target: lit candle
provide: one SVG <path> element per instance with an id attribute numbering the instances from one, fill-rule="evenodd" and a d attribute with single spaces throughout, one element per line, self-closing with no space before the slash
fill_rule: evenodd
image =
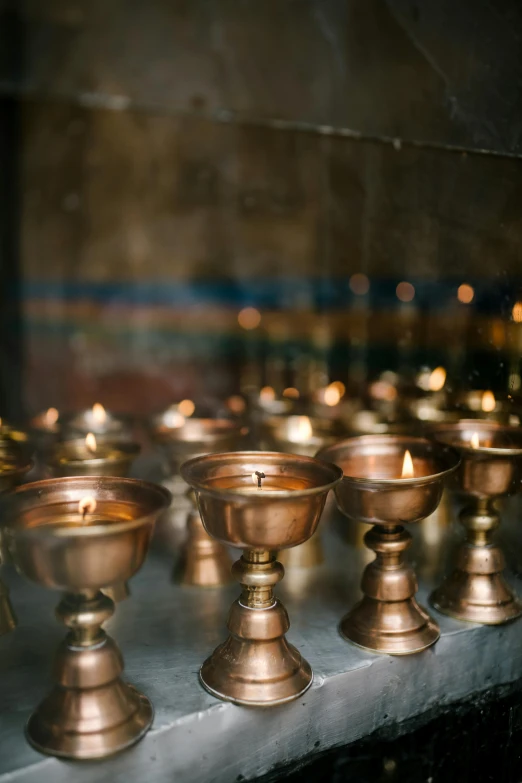
<path id="1" fill-rule="evenodd" d="M 485 391 L 482 396 L 481 403 L 481 408 L 483 412 L 494 412 L 496 405 L 496 400 L 493 392 L 489 391 Z"/>
<path id="2" fill-rule="evenodd" d="M 66 442 L 58 445 L 58 462 L 62 464 L 87 460 L 120 460 L 124 454 L 123 450 L 110 443 L 102 443 L 98 442 L 94 434 L 90 431 L 86 436 L 84 441 L 76 441 Z"/>
<path id="3" fill-rule="evenodd" d="M 414 478 L 415 474 L 414 470 L 413 461 L 409 450 L 406 450 L 404 456 L 401 475 L 400 478 Z"/>
<path id="4" fill-rule="evenodd" d="M 131 426 L 131 421 L 126 417 L 122 415 L 118 416 L 107 411 L 101 403 L 95 403 L 92 408 L 86 410 L 65 418 L 63 425 L 66 435 L 77 435 L 92 432 L 98 435 L 126 434 L 130 434 Z"/>
<path id="5" fill-rule="evenodd" d="M 138 455 L 140 449 L 139 445 L 128 441 L 117 442 L 101 441 L 91 431 L 85 438 L 57 443 L 50 451 L 46 461 L 54 474 L 58 476 L 77 475 L 109 475 L 122 476 L 126 475 L 133 459 Z"/>

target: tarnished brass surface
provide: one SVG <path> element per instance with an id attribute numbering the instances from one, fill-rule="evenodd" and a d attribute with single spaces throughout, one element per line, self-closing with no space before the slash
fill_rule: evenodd
<path id="1" fill-rule="evenodd" d="M 233 565 L 233 574 L 242 586 L 242 595 L 231 607 L 227 625 L 231 635 L 203 664 L 200 673 L 201 682 L 214 696 L 240 704 L 269 707 L 297 698 L 311 685 L 313 676 L 310 666 L 285 638 L 289 623 L 287 612 L 273 594 L 273 586 L 284 577 L 284 568 L 270 552 L 303 543 L 316 529 L 328 492 L 342 477 L 341 469 L 304 456 L 266 452 L 239 452 L 210 455 L 191 460 L 182 466 L 181 475 L 195 489 L 203 523 L 210 534 L 222 542 L 245 549 L 244 555 Z M 263 476 L 261 489 L 252 483 L 252 475 Z"/>
<path id="2" fill-rule="evenodd" d="M 223 418 L 181 418 L 180 426 L 173 426 L 172 411 L 168 410 L 151 420 L 152 439 L 160 446 L 167 459 L 171 473 L 175 476 L 179 475 L 180 466 L 186 460 L 200 455 L 238 448 L 245 444 L 250 432 L 241 421 Z M 194 496 L 189 493 L 194 506 L 187 517 L 187 537 L 184 543 L 180 563 L 173 573 L 175 581 L 188 585 L 206 587 L 217 587 L 226 585 L 232 581 L 230 556 L 222 544 L 210 538 L 202 523 L 195 518 L 198 513 Z M 186 488 L 186 484 L 182 481 L 182 487 Z"/>
<path id="3" fill-rule="evenodd" d="M 449 444 L 458 449 L 461 455 L 461 465 L 457 475 L 459 490 L 466 496 L 466 505 L 460 515 L 460 520 L 466 531 L 466 539 L 457 552 L 455 569 L 430 596 L 431 603 L 441 612 L 462 620 L 487 624 L 502 624 L 522 615 L 522 603 L 504 579 L 504 556 L 499 546 L 492 541 L 492 534 L 501 522 L 494 500 L 520 491 L 522 475 L 522 431 L 517 428 L 502 426 L 491 420 L 464 420 L 456 424 L 438 427 L 433 430 L 433 437 L 439 442 Z M 471 447 L 472 437 L 478 438 L 479 447 Z"/>
<path id="4" fill-rule="evenodd" d="M 137 741 L 151 725 L 153 712 L 149 700 L 119 678 L 123 669 L 122 656 L 113 640 L 107 636 L 101 626 L 113 613 L 114 605 L 111 599 L 99 591 L 106 584 L 122 584 L 140 568 L 145 557 L 156 517 L 169 504 L 170 496 L 163 488 L 147 482 L 120 478 L 95 476 L 52 479 L 28 484 L 14 491 L 7 506 L 4 533 L 9 552 L 18 570 L 29 579 L 43 586 L 66 591 L 57 608 L 57 615 L 70 631 L 58 649 L 53 671 L 56 685 L 31 716 L 26 729 L 28 739 L 36 749 L 52 755 L 75 759 L 102 758 L 117 752 Z M 84 518 L 78 511 L 79 501 L 87 497 L 96 499 L 96 509 Z"/>
<path id="5" fill-rule="evenodd" d="M 350 641 L 371 651 L 400 655 L 419 652 L 437 641 L 440 632 L 437 624 L 416 601 L 417 582 L 414 571 L 404 560 L 404 552 L 411 542 L 411 535 L 403 529 L 403 524 L 418 522 L 434 512 L 441 498 L 444 480 L 459 464 L 458 454 L 452 449 L 421 438 L 385 435 L 372 435 L 351 438 L 323 450 L 318 456 L 339 465 L 343 469 L 344 477 L 334 490 L 340 510 L 348 517 L 374 526 L 365 536 L 365 544 L 376 553 L 376 559 L 365 568 L 361 585 L 364 597 L 340 622 L 340 633 Z M 413 478 L 401 478 L 404 456 L 407 449 L 411 453 L 415 473 Z"/>

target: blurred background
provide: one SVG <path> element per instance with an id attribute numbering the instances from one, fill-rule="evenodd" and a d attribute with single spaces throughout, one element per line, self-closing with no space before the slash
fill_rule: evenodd
<path id="1" fill-rule="evenodd" d="M 98 400 L 111 409 L 147 414 L 183 397 L 220 396 L 263 385 L 309 391 L 335 379 L 356 386 L 390 371 L 409 376 L 426 367 L 444 366 L 453 385 L 515 393 L 520 386 L 519 362 L 522 339 L 522 154 L 521 57 L 522 6 L 513 0 L 493 4 L 484 0 L 284 0 L 46 0 L 0 0 L 0 412 L 13 419 L 49 407 L 80 409 Z"/>

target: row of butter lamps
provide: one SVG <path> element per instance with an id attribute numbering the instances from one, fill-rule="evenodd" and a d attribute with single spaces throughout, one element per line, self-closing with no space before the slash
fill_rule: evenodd
<path id="1" fill-rule="evenodd" d="M 232 570 L 243 591 L 228 617 L 229 637 L 201 667 L 200 681 L 215 696 L 242 704 L 272 706 L 299 697 L 312 683 L 311 667 L 285 638 L 289 618 L 272 589 L 285 573 L 272 552 L 300 546 L 315 533 L 329 490 L 334 487 L 339 508 L 351 518 L 374 525 L 365 542 L 377 555 L 363 576 L 363 600 L 341 621 L 341 633 L 349 640 L 372 651 L 404 654 L 420 651 L 438 639 L 438 624 L 415 602 L 416 582 L 412 569 L 404 563 L 403 554 L 411 539 L 401 523 L 418 521 L 434 511 L 440 500 L 444 479 L 457 469 L 461 456 L 460 483 L 471 504 L 462 518 L 469 532 L 468 551 L 457 563 L 457 571 L 432 597 L 438 610 L 478 622 L 500 623 L 519 615 L 521 606 L 502 578 L 502 553 L 489 542 L 489 533 L 499 522 L 491 501 L 519 487 L 522 446 L 520 431 L 491 421 L 463 421 L 445 425 L 434 435 L 439 442 L 398 434 L 355 437 L 326 447 L 317 459 L 304 455 L 256 451 L 233 451 L 247 435 L 243 425 L 227 422 L 210 447 L 198 439 L 209 426 L 194 420 L 193 429 L 175 450 L 177 469 L 193 491 L 205 529 L 221 544 L 242 548 L 243 554 Z M 147 698 L 122 682 L 119 650 L 100 627 L 114 609 L 106 588 L 124 583 L 142 564 L 156 517 L 168 503 L 168 492 L 155 485 L 111 475 L 90 477 L 84 474 L 24 485 L 13 493 L 3 528 L 6 544 L 19 570 L 37 583 L 67 591 L 57 613 L 71 630 L 57 657 L 58 685 L 31 717 L 27 729 L 28 739 L 42 751 L 71 758 L 104 757 L 136 741 L 150 726 L 153 711 Z M 67 473 L 82 456 L 64 444 L 56 446 L 60 468 Z M 77 717 L 85 706 L 98 716 L 87 732 Z M 104 460 L 110 463 L 120 448 L 105 442 Z M 80 669 L 72 650 L 87 652 Z M 157 429 L 182 429 L 188 422 L 169 427 L 159 420 Z M 16 465 L 20 477 L 26 466 Z M 82 440 L 75 448 L 87 448 Z"/>

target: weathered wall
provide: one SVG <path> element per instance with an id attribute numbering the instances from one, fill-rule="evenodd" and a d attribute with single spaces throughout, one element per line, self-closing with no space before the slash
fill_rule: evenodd
<path id="1" fill-rule="evenodd" d="M 504 3 L 500 10 L 481 0 L 456 7 L 449 2 L 302 0 L 258 3 L 253 1 L 55 2 L 3 3 L 0 90 L 13 95 L 19 130 L 7 156 L 18 163 L 6 188 L 17 208 L 6 232 L 20 241 L 7 255 L 17 262 L 22 273 L 27 402 L 30 407 L 88 405 L 94 396 L 118 407 L 149 410 L 167 403 L 173 396 L 234 390 L 242 362 L 248 358 L 261 366 L 264 380 L 274 357 L 289 383 L 302 356 L 321 361 L 335 376 L 346 376 L 355 360 L 358 373 L 428 361 L 445 361 L 468 383 L 478 384 L 477 368 L 492 382 L 505 386 L 510 358 L 498 358 L 498 349 L 516 354 L 518 336 L 508 323 L 522 277 L 520 56 L 521 13 L 516 2 Z M 239 328 L 236 313 L 247 304 L 261 309 L 261 327 L 247 334 Z M 411 305 L 399 304 L 394 289 L 401 279 L 414 283 L 416 295 Z M 371 278 L 367 296 L 353 295 L 348 278 L 357 271 Z M 476 289 L 472 305 L 458 304 L 455 290 L 464 281 Z"/>

